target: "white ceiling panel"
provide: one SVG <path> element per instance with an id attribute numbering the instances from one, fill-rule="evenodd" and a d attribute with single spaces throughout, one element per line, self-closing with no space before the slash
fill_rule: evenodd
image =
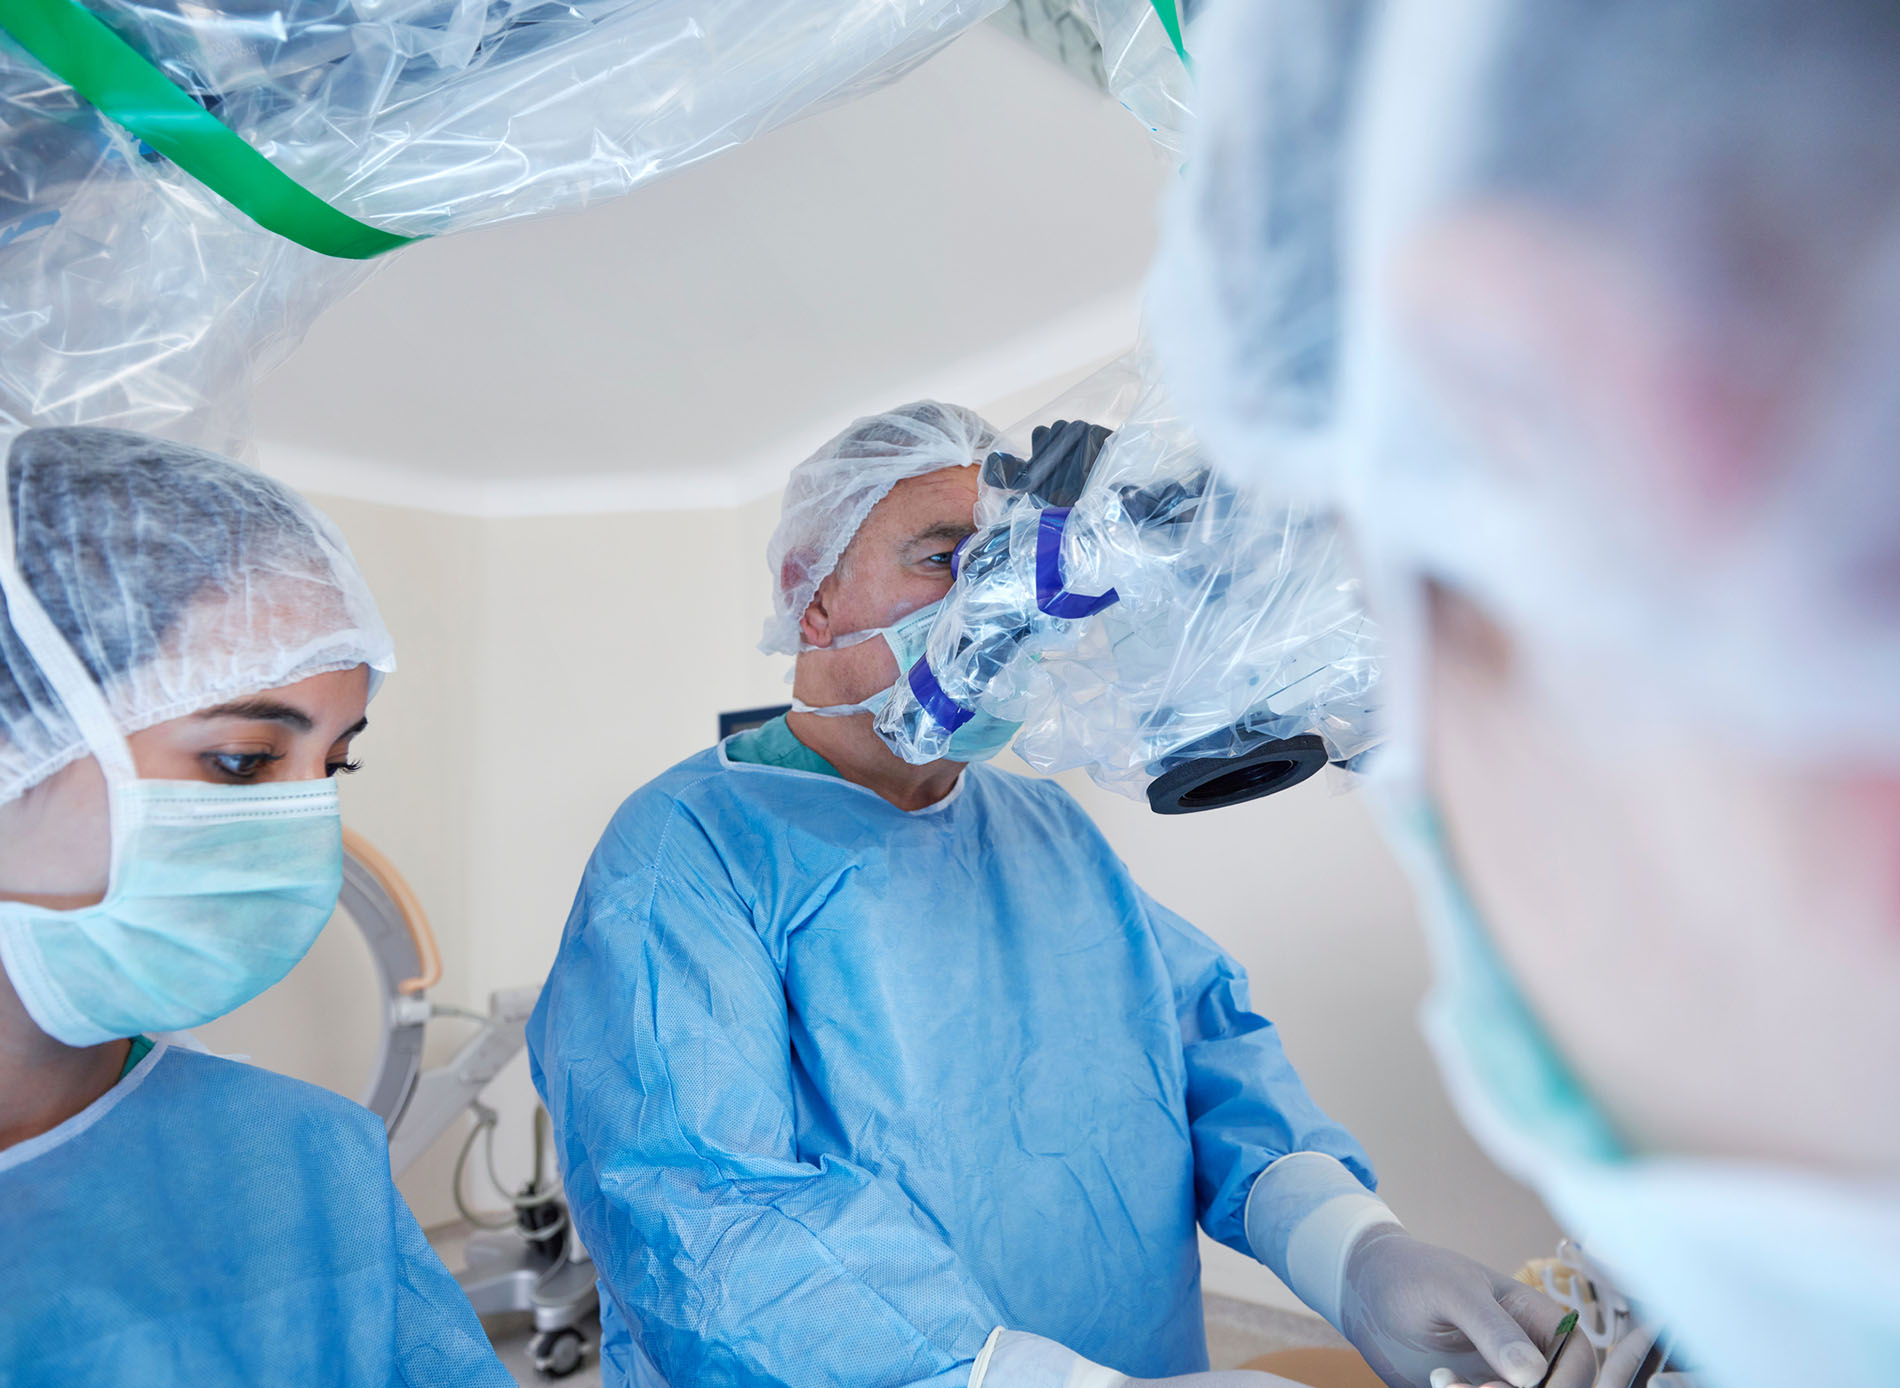
<path id="1" fill-rule="evenodd" d="M 858 412 L 905 392 L 989 392 L 978 406 L 1126 345 L 1136 287 L 1152 249 L 1154 205 L 1168 174 L 1137 123 L 1111 101 L 1000 31 L 983 25 L 892 88 L 789 127 L 591 211 L 452 237 L 402 254 L 327 316 L 260 394 L 258 428 L 264 463 L 301 484 L 357 493 L 379 470 L 399 478 L 412 505 L 435 484 L 516 495 L 611 484 L 618 496 L 702 479 L 749 491 Z"/>

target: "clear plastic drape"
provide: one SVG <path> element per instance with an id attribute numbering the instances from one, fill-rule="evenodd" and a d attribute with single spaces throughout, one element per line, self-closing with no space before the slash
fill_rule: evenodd
<path id="1" fill-rule="evenodd" d="M 574 209 L 620 194 L 817 109 L 847 101 L 905 72 L 1000 4 L 997 0 L 235 0 L 215 8 L 166 0 L 93 0 L 92 12 L 283 171 L 345 214 L 400 235 L 435 235 L 517 217 Z M 4 36 L 0 39 L 0 437 L 30 425 L 93 423 L 152 430 L 238 454 L 247 448 L 249 384 L 289 352 L 319 313 L 369 274 L 369 264 L 328 259 L 264 230 L 93 108 Z"/>
<path id="2" fill-rule="evenodd" d="M 1023 725 L 1013 745 L 1024 761 L 1044 772 L 1084 766 L 1098 782 L 1134 796 L 1186 760 L 1233 758 L 1273 741 L 1317 735 L 1332 763 L 1348 763 L 1376 741 L 1379 643 L 1332 515 L 1238 490 L 1212 471 L 1145 353 L 1109 367 L 1016 428 L 984 468 L 978 530 L 957 554 L 957 579 L 928 638 L 925 675 L 908 671 L 876 724 L 889 746 L 913 763 L 943 755 L 962 711 L 980 709 Z"/>

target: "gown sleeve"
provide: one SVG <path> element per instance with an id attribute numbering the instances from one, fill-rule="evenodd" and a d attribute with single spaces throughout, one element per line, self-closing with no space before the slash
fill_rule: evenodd
<path id="1" fill-rule="evenodd" d="M 514 1388 L 514 1380 L 499 1361 L 472 1306 L 422 1232 L 405 1200 L 390 1186 L 395 1245 L 399 1264 L 396 1286 L 396 1359 L 403 1386 L 412 1388 Z"/>
<path id="2" fill-rule="evenodd" d="M 798 1152 L 790 1032 L 782 978 L 710 836 L 676 801 L 643 808 L 637 795 L 616 819 L 590 864 L 529 1032 L 534 1077 L 554 1121 L 572 1211 L 607 1292 L 648 1356 L 672 1384 L 868 1388 L 902 1385 L 962 1385 L 998 1314 L 932 1223 L 897 1184 L 829 1154 L 810 1162 Z"/>
<path id="3" fill-rule="evenodd" d="M 1367 1155 L 1348 1131 L 1321 1111 L 1284 1053 L 1274 1024 L 1253 1011 L 1245 970 L 1203 933 L 1144 893 L 1141 898 L 1169 971 L 1181 1033 L 1187 1080 L 1187 1106 L 1194 1151 L 1197 1215 L 1204 1230 L 1217 1241 L 1253 1257 L 1244 1226 L 1245 1203 L 1255 1179 L 1272 1161 L 1296 1151 L 1316 1151 L 1338 1158 L 1369 1190 L 1377 1184 Z"/>

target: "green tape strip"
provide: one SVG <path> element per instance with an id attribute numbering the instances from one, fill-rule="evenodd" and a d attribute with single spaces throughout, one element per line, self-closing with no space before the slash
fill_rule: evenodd
<path id="1" fill-rule="evenodd" d="M 0 29 L 98 109 L 266 229 L 320 253 L 340 258 L 367 259 L 415 240 L 372 227 L 330 206 L 278 169 L 75 0 L 0 0 Z"/>
<path id="2" fill-rule="evenodd" d="M 1183 64 L 1192 67 L 1191 61 L 1185 48 L 1176 0 L 1151 0 L 1152 5 Z"/>

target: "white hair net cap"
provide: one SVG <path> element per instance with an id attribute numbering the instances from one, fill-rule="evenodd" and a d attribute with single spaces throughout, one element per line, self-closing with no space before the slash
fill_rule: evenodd
<path id="1" fill-rule="evenodd" d="M 793 470 L 783 496 L 780 520 L 769 542 L 767 560 L 773 579 L 773 614 L 767 621 L 759 648 L 766 653 L 793 654 L 802 648 L 798 623 L 825 578 L 831 574 L 869 513 L 900 481 L 945 469 L 981 464 L 996 443 L 997 432 L 972 410 L 933 401 L 919 401 L 857 420 Z"/>
<path id="2" fill-rule="evenodd" d="M 255 471 L 194 448 L 123 430 L 66 426 L 26 431 L 12 440 L 6 474 L 11 554 L 0 548 L 10 584 L 23 581 L 57 635 L 105 697 L 106 709 L 122 734 L 321 673 L 366 664 L 378 674 L 394 671 L 393 645 L 349 549 L 334 525 L 289 488 Z M 91 750 L 43 670 L 43 636 L 38 659 L 9 616 L 0 617 L 0 804 L 10 801 Z"/>
<path id="3" fill-rule="evenodd" d="M 1890 100 L 1900 21 L 1891 0 L 1451 0 L 1426 6 L 1372 0 L 1279 0 L 1228 4 L 1209 14 L 1199 128 L 1150 287 L 1151 327 L 1172 386 L 1216 462 L 1238 480 L 1340 507 L 1349 517 L 1393 646 L 1394 696 L 1416 672 L 1423 580 L 1439 580 L 1478 599 L 1514 632 L 1537 679 L 1580 705 L 1579 726 L 1706 730 L 1805 759 L 1817 750 L 1900 761 L 1900 470 L 1892 458 L 1900 407 L 1900 107 Z M 1522 214 L 1603 254 L 1654 289 L 1642 307 L 1676 334 L 1660 389 L 1703 375 L 1728 452 L 1721 477 L 1668 480 L 1576 429 L 1563 432 L 1561 462 L 1527 468 L 1478 435 L 1446 395 L 1431 355 L 1469 346 L 1411 332 L 1397 275 L 1423 237 L 1472 212 Z M 1390 701 L 1396 747 L 1415 751 L 1416 697 Z M 1520 362 L 1488 363 L 1503 384 Z"/>

